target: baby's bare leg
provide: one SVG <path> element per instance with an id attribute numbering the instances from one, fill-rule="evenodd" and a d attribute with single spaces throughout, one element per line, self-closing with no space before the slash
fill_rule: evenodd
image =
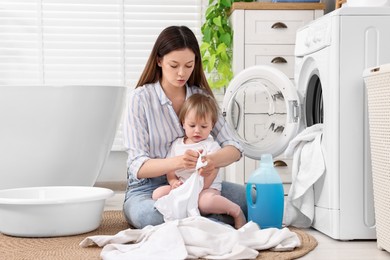
<path id="1" fill-rule="evenodd" d="M 199 198 L 199 209 L 202 214 L 227 214 L 233 217 L 235 222 L 235 228 L 240 228 L 246 223 L 246 219 L 241 209 L 238 205 L 222 196 L 221 195 L 220 191 L 210 188 L 209 189 L 205 189 L 200 193 Z"/>
<path id="2" fill-rule="evenodd" d="M 156 200 L 168 194 L 171 190 L 171 186 L 169 185 L 163 185 L 165 186 L 161 186 L 154 190 L 152 195 L 152 199 L 155 200 Z"/>

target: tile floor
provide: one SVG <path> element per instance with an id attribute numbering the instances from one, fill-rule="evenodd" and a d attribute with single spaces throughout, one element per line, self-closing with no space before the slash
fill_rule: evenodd
<path id="1" fill-rule="evenodd" d="M 315 249 L 305 256 L 304 256 L 299 259 L 306 260 L 314 259 L 317 260 L 390 260 L 390 253 L 378 249 L 376 241 L 341 241 L 335 240 L 313 229 L 307 229 L 306 231 L 316 238 L 318 242 L 318 245 Z M 124 196 L 124 192 L 116 192 L 115 196 L 106 201 L 105 210 L 121 210 Z"/>

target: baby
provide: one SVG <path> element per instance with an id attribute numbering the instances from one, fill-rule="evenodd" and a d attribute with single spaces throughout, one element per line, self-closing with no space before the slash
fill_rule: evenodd
<path id="1" fill-rule="evenodd" d="M 209 154 L 221 148 L 210 134 L 218 117 L 219 110 L 214 98 L 203 94 L 194 94 L 185 101 L 179 115 L 179 119 L 185 132 L 185 136 L 174 141 L 169 152 L 167 158 L 184 154 L 187 149 L 195 150 L 205 154 Z M 216 170 L 214 173 L 204 177 L 204 186 L 199 196 L 198 204 L 199 210 L 202 215 L 213 214 L 227 214 L 233 217 L 235 222 L 234 226 L 238 229 L 246 223 L 246 219 L 239 205 L 234 203 L 221 195 L 221 185 L 222 179 Z M 152 199 L 156 200 L 167 194 L 172 190 L 180 186 L 193 174 L 198 174 L 195 169 L 184 169 L 167 173 L 167 178 L 169 185 L 162 186 L 153 191 Z"/>

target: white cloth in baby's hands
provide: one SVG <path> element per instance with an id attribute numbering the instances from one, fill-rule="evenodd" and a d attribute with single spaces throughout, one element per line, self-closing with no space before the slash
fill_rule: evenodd
<path id="1" fill-rule="evenodd" d="M 202 153 L 201 154 L 198 150 L 197 153 L 198 151 L 199 155 L 195 169 L 198 170 L 203 167 L 207 166 L 208 162 L 207 161 L 203 162 L 202 161 L 204 154 L 205 156 L 206 151 L 204 149 Z"/>
<path id="2" fill-rule="evenodd" d="M 192 174 L 191 177 L 180 186 L 172 190 L 171 190 L 169 194 L 162 197 L 157 200 L 154 205 L 157 210 L 164 216 L 164 221 L 166 222 L 193 216 L 199 216 L 200 214 L 198 207 L 198 203 L 199 193 L 203 190 L 204 182 L 204 178 L 197 173 Z M 199 155 L 196 167 L 196 171 L 203 167 L 207 165 L 207 161 L 202 162 L 202 154 Z"/>

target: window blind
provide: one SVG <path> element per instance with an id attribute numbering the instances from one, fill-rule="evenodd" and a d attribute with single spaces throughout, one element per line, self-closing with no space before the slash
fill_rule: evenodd
<path id="1" fill-rule="evenodd" d="M 51 0 L 0 0 L 0 85 L 41 84 L 52 85 L 89 85 L 93 84 L 102 85 L 123 85 L 133 89 L 143 69 L 155 40 L 163 28 L 172 25 L 185 25 L 193 30 L 200 42 L 201 36 L 202 13 L 206 2 L 197 0 Z M 119 126 L 112 150 L 123 150 L 121 128 Z"/>

